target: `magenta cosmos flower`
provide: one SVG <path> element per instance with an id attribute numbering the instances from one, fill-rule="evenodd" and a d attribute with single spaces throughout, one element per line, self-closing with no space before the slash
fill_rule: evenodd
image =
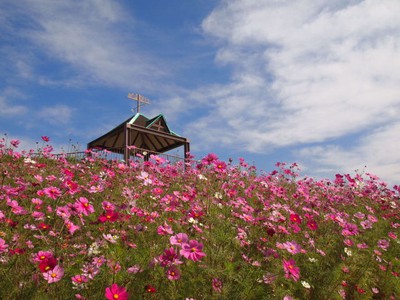
<path id="1" fill-rule="evenodd" d="M 115 283 L 110 286 L 112 287 L 107 287 L 106 290 L 105 297 L 110 300 L 116 300 L 114 299 L 123 300 L 127 300 L 129 296 L 129 295 L 126 290 L 125 287 L 120 287 L 116 284 Z"/>
<path id="2" fill-rule="evenodd" d="M 297 214 L 290 214 L 290 220 L 291 222 L 301 224 L 302 221 L 299 215 Z"/>
<path id="3" fill-rule="evenodd" d="M 186 258 L 194 261 L 198 261 L 206 255 L 202 250 L 203 248 L 203 244 L 198 242 L 194 240 L 190 240 L 189 243 L 186 243 L 182 245 L 182 249 L 180 250 L 180 254 Z"/>
<path id="4" fill-rule="evenodd" d="M 95 211 L 93 206 L 90 204 L 88 199 L 84 197 L 80 197 L 74 204 L 74 208 L 79 212 L 77 213 L 81 213 L 87 216 Z"/>
<path id="5" fill-rule="evenodd" d="M 298 281 L 300 277 L 300 270 L 298 266 L 297 268 L 295 261 L 292 259 L 291 259 L 287 261 L 285 260 L 283 260 L 283 266 L 285 273 L 285 277 L 287 278 L 291 278 L 295 281 Z"/>
<path id="6" fill-rule="evenodd" d="M 167 278 L 170 280 L 178 280 L 180 278 L 181 274 L 179 269 L 175 266 L 171 266 L 166 272 Z"/>
<path id="7" fill-rule="evenodd" d="M 64 272 L 63 268 L 58 265 L 56 265 L 53 269 L 47 272 L 43 273 L 43 277 L 50 283 L 58 282 L 64 276 Z"/>
<path id="8" fill-rule="evenodd" d="M 178 254 L 179 253 L 176 253 L 174 248 L 173 247 L 169 247 L 171 248 L 164 250 L 164 252 L 163 254 L 159 256 L 160 265 L 164 267 L 178 264 L 182 264 L 183 262 L 178 259 L 180 258 Z"/>

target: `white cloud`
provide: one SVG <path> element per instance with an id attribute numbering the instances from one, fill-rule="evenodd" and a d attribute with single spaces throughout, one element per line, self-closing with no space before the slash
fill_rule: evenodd
<path id="1" fill-rule="evenodd" d="M 23 105 L 22 105 L 14 103 L 11 103 L 16 101 L 16 99 L 20 98 L 24 98 L 24 95 L 17 90 L 9 87 L 5 89 L 0 92 L 0 116 L 5 117 L 12 117 L 25 114 L 27 111 L 27 107 Z"/>
<path id="2" fill-rule="evenodd" d="M 9 103 L 8 102 L 6 98 L 2 96 L 0 96 L 0 115 L 5 117 L 10 116 L 20 115 L 25 113 L 27 110 L 25 106 L 19 105 L 13 105 Z"/>
<path id="3" fill-rule="evenodd" d="M 186 98 L 197 104 L 192 112 L 194 116 L 198 106 L 208 107 L 209 112 L 194 119 L 187 127 L 186 132 L 195 141 L 201 141 L 200 146 L 205 149 L 212 149 L 216 146 L 231 149 L 262 153 L 267 153 L 274 149 L 291 146 L 321 145 L 306 148 L 294 154 L 306 161 L 317 169 L 335 172 L 343 170 L 351 172 L 366 165 L 387 178 L 400 178 L 394 166 L 400 162 L 397 142 L 391 141 L 396 133 L 400 108 L 400 22 L 397 13 L 400 9 L 400 2 L 396 0 L 334 1 L 323 0 L 273 1 L 230 0 L 222 2 L 203 22 L 202 27 L 206 36 L 213 38 L 218 50 L 215 57 L 216 64 L 231 66 L 232 72 L 229 83 L 204 87 L 199 91 L 188 93 Z M 339 141 L 348 136 L 360 136 L 364 139 L 355 138 L 350 145 L 342 145 Z M 381 152 L 390 150 L 390 155 Z"/>
<path id="4" fill-rule="evenodd" d="M 341 1 L 337 2 L 327 1 L 242 1 L 225 1 L 204 20 L 203 28 L 206 33 L 216 37 L 220 47 L 216 60 L 234 66 L 233 83 L 217 88 L 231 90 L 223 98 L 215 101 L 218 109 L 213 111 L 214 118 L 220 119 L 220 133 L 226 132 L 226 123 L 236 135 L 242 135 L 249 151 L 260 152 L 266 147 L 275 147 L 322 141 L 358 132 L 395 120 L 400 110 L 400 59 L 400 21 L 396 12 L 400 10 L 400 1 Z M 210 98 L 218 94 L 218 90 L 210 90 Z M 227 141 L 228 145 L 236 143 L 234 138 Z"/>
<path id="5" fill-rule="evenodd" d="M 308 171 L 311 169 L 312 173 L 318 176 L 335 173 L 354 173 L 355 169 L 360 172 L 365 171 L 378 175 L 384 180 L 392 184 L 400 184 L 400 157 L 399 153 L 400 145 L 400 140 L 397 138 L 400 131 L 400 122 L 396 122 L 391 124 L 378 128 L 373 131 L 367 136 L 363 137 L 357 145 L 351 146 L 325 145 L 326 146 L 307 147 L 298 151 L 298 154 L 306 164 Z"/>
<path id="6" fill-rule="evenodd" d="M 10 15 L 16 18 L 25 18 L 29 26 L 20 29 L 18 35 L 24 42 L 29 41 L 28 47 L 34 45 L 31 51 L 38 51 L 35 46 L 39 46 L 42 52 L 60 62 L 67 63 L 57 78 L 37 76 L 38 82 L 42 84 L 62 84 L 66 86 L 98 83 L 115 87 L 132 88 L 132 84 L 143 88 L 151 86 L 157 77 L 163 74 L 159 64 L 154 64 L 151 57 L 145 53 L 135 39 L 135 22 L 122 6 L 116 2 L 101 0 L 75 1 L 66 1 L 38 0 L 36 1 L 25 1 L 9 4 Z M 27 69 L 27 65 L 21 65 L 16 66 L 23 74 Z M 40 66 L 40 61 L 35 61 L 36 67 Z"/>
<path id="7" fill-rule="evenodd" d="M 72 117 L 73 109 L 67 106 L 62 104 L 58 104 L 58 105 L 43 108 L 42 110 L 38 112 L 38 116 L 45 122 L 55 125 L 64 125 L 70 123 Z"/>

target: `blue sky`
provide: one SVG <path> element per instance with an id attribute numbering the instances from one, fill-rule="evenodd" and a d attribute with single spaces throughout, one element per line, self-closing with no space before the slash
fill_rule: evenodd
<path id="1" fill-rule="evenodd" d="M 198 159 L 212 151 L 222 159 L 242 157 L 262 170 L 270 171 L 277 161 L 296 162 L 302 167 L 303 174 L 320 178 L 333 178 L 336 173 L 354 173 L 355 170 L 372 172 L 391 184 L 400 183 L 400 88 L 400 0 L 300 0 L 296 1 L 256 0 L 190 0 L 118 1 L 96 0 L 64 1 L 42 0 L 1 0 L 0 8 L 0 130 L 12 138 L 20 139 L 24 148 L 36 147 L 41 135 L 48 135 L 56 149 L 68 149 L 73 144 L 83 150 L 87 143 L 128 118 L 134 105 L 127 97 L 128 92 L 137 92 L 152 100 L 141 112 L 151 117 L 163 113 L 172 129 L 191 140 L 191 151 Z"/>

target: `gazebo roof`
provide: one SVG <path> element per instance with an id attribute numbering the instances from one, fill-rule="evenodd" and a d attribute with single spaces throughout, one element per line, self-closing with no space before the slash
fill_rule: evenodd
<path id="1" fill-rule="evenodd" d="M 106 149 L 117 152 L 123 149 L 127 146 L 134 146 L 138 148 L 145 149 L 154 152 L 165 152 L 183 145 L 187 145 L 190 142 L 185 138 L 180 136 L 171 130 L 162 114 L 150 119 L 140 113 L 136 113 L 133 117 L 131 117 L 102 136 L 88 143 L 88 148 L 95 148 Z"/>

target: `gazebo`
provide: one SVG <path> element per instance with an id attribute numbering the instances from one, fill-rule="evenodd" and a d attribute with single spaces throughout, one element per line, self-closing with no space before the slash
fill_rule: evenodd
<path id="1" fill-rule="evenodd" d="M 150 154 L 156 154 L 163 153 L 182 146 L 184 147 L 184 159 L 188 158 L 188 154 L 190 151 L 190 143 L 189 139 L 182 137 L 170 129 L 164 116 L 160 114 L 152 118 L 148 118 L 139 112 L 141 100 L 138 98 L 133 100 L 138 100 L 138 112 L 132 117 L 131 117 L 105 134 L 87 144 L 87 149 L 95 149 L 106 150 L 116 153 L 123 154 L 124 160 L 128 163 L 130 156 L 136 153 L 142 153 L 146 160 Z"/>

